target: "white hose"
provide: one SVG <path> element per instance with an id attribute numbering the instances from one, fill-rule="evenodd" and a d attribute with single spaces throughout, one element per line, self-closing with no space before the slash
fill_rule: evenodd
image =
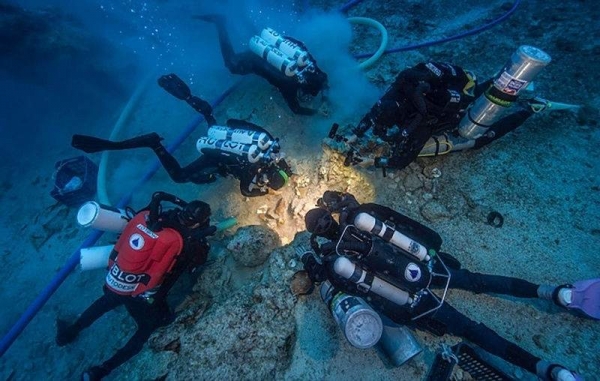
<path id="1" fill-rule="evenodd" d="M 155 75 L 151 74 L 140 83 L 130 98 L 114 126 L 109 137 L 109 140 L 115 140 L 123 126 L 124 126 L 130 115 L 134 107 L 138 102 L 143 92 L 148 86 Z M 101 156 L 98 172 L 97 183 L 98 200 L 102 204 L 107 205 L 111 205 L 107 192 L 106 183 L 106 178 L 107 164 L 110 151 L 104 151 Z"/>
<path id="2" fill-rule="evenodd" d="M 352 17 L 347 20 L 352 24 L 358 24 L 370 26 L 377 28 L 380 32 L 382 37 L 380 45 L 378 49 L 373 56 L 359 64 L 359 68 L 364 69 L 368 68 L 373 64 L 383 55 L 388 44 L 388 35 L 387 31 L 383 25 L 374 19 L 362 17 Z"/>

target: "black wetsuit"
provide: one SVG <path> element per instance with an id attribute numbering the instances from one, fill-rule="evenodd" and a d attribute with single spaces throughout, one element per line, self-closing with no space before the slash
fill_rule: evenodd
<path id="1" fill-rule="evenodd" d="M 320 92 L 324 90 L 327 85 L 327 75 L 317 68 L 314 73 L 307 73 L 306 83 L 301 83 L 294 77 L 289 77 L 274 67 L 265 60 L 249 50 L 236 54 L 233 49 L 225 24 L 225 19 L 217 17 L 209 19 L 215 23 L 218 32 L 220 48 L 225 65 L 232 74 L 246 75 L 247 74 L 255 74 L 265 79 L 279 90 L 289 107 L 295 114 L 308 115 L 316 114 L 316 110 L 304 107 L 300 104 L 299 97 L 305 94 L 315 96 Z M 306 47 L 300 41 L 285 37 L 293 41 L 307 51 Z M 310 58 L 316 68 L 316 62 L 311 55 Z"/>
<path id="2" fill-rule="evenodd" d="M 445 301 L 437 311 L 414 320 L 411 319 L 435 307 L 434 299 L 426 294 L 414 309 L 396 304 L 374 293 L 369 293 L 366 299 L 371 306 L 397 323 L 428 331 L 440 336 L 447 333 L 462 337 L 476 344 L 485 350 L 502 358 L 536 375 L 536 365 L 541 359 L 502 337 L 485 325 L 472 320 L 457 310 Z M 476 273 L 460 268 L 460 263 L 449 254 L 438 251 L 442 242 L 441 238 L 436 232 L 413 220 L 389 208 L 375 204 L 359 204 L 354 202 L 340 210 L 340 233 L 336 234 L 339 237 L 345 226 L 343 221 L 352 221 L 359 212 L 367 212 L 381 221 L 393 221 L 394 228 L 428 248 L 436 250 L 439 256 L 445 260 L 451 274 L 449 288 L 463 289 L 477 293 L 489 293 L 509 295 L 522 298 L 537 298 L 538 285 L 516 278 Z M 335 273 L 333 264 L 338 256 L 335 245 L 324 244 L 320 248 L 328 248 L 326 252 L 321 253 L 321 263 L 311 256 L 305 255 L 302 260 L 312 280 L 319 281 L 329 280 L 336 289 L 354 295 L 365 297 L 364 289 L 359 289 L 356 284 L 347 280 Z M 446 278 L 433 277 L 432 286 L 444 287 Z M 437 261 L 433 268 L 434 272 L 443 273 L 441 264 Z M 354 256 L 353 262 L 360 265 L 361 261 Z M 373 236 L 373 240 L 382 240 Z"/>
<path id="3" fill-rule="evenodd" d="M 111 357 L 100 365 L 92 368 L 89 372 L 92 379 L 98 379 L 105 376 L 137 354 L 141 350 L 148 339 L 156 329 L 172 322 L 175 317 L 167 303 L 167 295 L 182 273 L 205 263 L 210 247 L 205 238 L 204 229 L 208 228 L 209 220 L 205 225 L 190 229 L 178 222 L 174 210 L 170 210 L 161 214 L 158 221 L 162 226 L 174 229 L 181 234 L 183 241 L 183 247 L 171 271 L 167 273 L 158 290 L 148 298 L 140 296 L 135 297 L 117 294 L 104 285 L 103 290 L 103 295 L 89 306 L 74 323 L 68 326 L 59 327 L 59 333 L 56 340 L 60 345 L 64 345 L 75 339 L 80 332 L 91 325 L 106 313 L 120 306 L 124 306 L 137 325 L 137 329 L 132 337 Z M 153 198 L 152 202 L 145 210 L 153 208 L 152 203 L 160 203 L 161 198 Z M 110 255 L 113 261 L 117 254 L 114 250 Z"/>
<path id="4" fill-rule="evenodd" d="M 169 152 L 161 145 L 151 147 L 155 153 L 173 181 L 180 183 L 191 182 L 197 184 L 202 184 L 214 182 L 217 175 L 226 176 L 230 175 L 239 180 L 240 184 L 239 188 L 242 195 L 248 197 L 255 197 L 264 195 L 268 193 L 268 188 L 259 182 L 261 174 L 275 169 L 275 167 L 266 167 L 258 163 L 249 163 L 238 155 L 215 151 L 204 153 L 197 159 L 183 168 Z M 254 124 L 244 121 L 232 119 L 227 121 L 227 127 L 242 128 L 268 133 L 266 130 Z M 277 162 L 277 167 L 290 172 L 290 168 L 284 159 Z"/>
<path id="5" fill-rule="evenodd" d="M 445 63 L 428 62 L 419 64 L 414 67 L 401 72 L 383 96 L 362 119 L 353 132 L 360 138 L 367 131 L 373 128 L 373 133 L 392 145 L 392 154 L 386 166 L 401 169 L 411 163 L 418 155 L 429 138 L 436 134 L 447 133 L 457 135 L 458 124 L 466 113 L 467 107 L 491 85 L 492 81 L 488 80 L 478 85 L 473 83 L 463 68 Z M 528 108 L 522 108 L 493 124 L 485 135 L 477 139 L 473 148 L 479 148 L 503 136 L 521 125 L 534 112 Z M 394 125 L 399 128 L 392 133 Z M 465 86 L 473 86 L 466 90 Z"/>
<path id="6" fill-rule="evenodd" d="M 187 165 L 182 167 L 174 156 L 161 144 L 159 135 L 152 133 L 122 141 L 111 141 L 83 135 L 74 135 L 72 143 L 74 147 L 89 153 L 107 150 L 122 150 L 136 148 L 151 148 L 155 153 L 172 180 L 178 183 L 187 183 L 204 184 L 216 181 L 218 175 L 225 177 L 231 175 L 240 181 L 240 191 L 242 195 L 249 197 L 255 197 L 264 195 L 268 193 L 268 184 L 264 184 L 262 180 L 263 174 L 269 177 L 272 172 L 282 170 L 291 176 L 291 169 L 285 160 L 281 159 L 276 163 L 250 163 L 239 156 L 222 151 L 214 150 L 201 154 L 199 158 Z M 246 121 L 231 119 L 226 122 L 229 127 L 248 129 L 268 133 L 265 129 Z M 210 108 L 201 111 L 210 126 L 216 124 Z"/>

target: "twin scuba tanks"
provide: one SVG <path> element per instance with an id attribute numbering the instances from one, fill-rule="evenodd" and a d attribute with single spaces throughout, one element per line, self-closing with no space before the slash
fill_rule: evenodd
<path id="1" fill-rule="evenodd" d="M 449 273 L 444 264 L 440 261 L 445 271 L 432 272 L 433 264 L 432 257 L 426 247 L 380 220 L 367 213 L 363 212 L 354 216 L 353 225 L 348 225 L 338 243 L 338 251 L 339 257 L 335 260 L 333 268 L 334 272 L 349 282 L 354 283 L 367 297 L 371 292 L 399 306 L 414 307 L 419 303 L 421 297 L 426 294 L 434 295 L 429 288 L 434 276 L 446 278 L 446 286 L 442 298 L 434 296 L 433 308 L 412 319 L 416 319 L 437 309 L 443 302 L 449 281 Z M 356 240 L 364 243 L 368 242 L 370 246 L 369 252 L 361 255 L 355 260 L 353 255 L 347 256 L 340 252 L 339 248 L 343 248 L 343 242 L 356 242 Z M 374 235 L 376 237 L 361 238 L 366 232 L 368 236 Z"/>
<path id="2" fill-rule="evenodd" d="M 133 216 L 127 214 L 124 210 L 100 204 L 93 201 L 89 201 L 81 206 L 77 214 L 77 220 L 80 225 L 84 227 L 90 227 L 99 230 L 117 233 L 121 233 L 129 221 Z M 99 246 L 80 249 L 80 264 L 82 270 L 89 270 L 107 267 L 109 257 L 115 245 L 106 245 L 104 246 Z"/>
<path id="3" fill-rule="evenodd" d="M 103 231 L 117 233 L 121 233 L 134 216 L 130 213 L 124 210 L 101 204 L 94 201 L 89 201 L 81 206 L 77 214 L 77 222 L 84 227 L 88 227 Z M 80 262 L 81 270 L 90 270 L 102 268 L 106 268 L 109 261 L 109 257 L 115 245 L 105 245 L 85 248 L 80 249 Z M 218 231 L 230 228 L 238 222 L 233 216 L 222 221 L 216 225 Z"/>
<path id="4" fill-rule="evenodd" d="M 234 154 L 246 160 L 250 163 L 256 163 L 262 160 L 269 160 L 271 152 L 278 149 L 278 142 L 265 132 L 253 130 L 214 125 L 209 128 L 206 137 L 199 138 L 196 145 L 197 150 L 202 154 L 207 150 L 216 150 L 229 153 Z"/>
<path id="5" fill-rule="evenodd" d="M 519 96 L 543 68 L 550 63 L 551 57 L 543 51 L 533 46 L 520 46 L 493 81 L 493 85 L 473 103 L 459 124 L 459 132 L 462 137 L 473 140 L 483 136 L 493 124 L 508 113 L 509 109 Z"/>
<path id="6" fill-rule="evenodd" d="M 310 55 L 300 45 L 293 41 L 284 38 L 278 33 L 271 28 L 267 28 L 262 31 L 260 36 L 255 36 L 250 39 L 249 46 L 251 51 L 264 59 L 287 76 L 292 77 L 296 75 L 306 66 L 310 64 Z"/>

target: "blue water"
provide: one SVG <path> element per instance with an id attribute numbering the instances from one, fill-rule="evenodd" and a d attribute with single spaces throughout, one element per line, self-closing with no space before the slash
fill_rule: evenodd
<path id="1" fill-rule="evenodd" d="M 599 72 L 597 64 L 598 10 L 589 2 L 531 1 L 521 5 L 513 16 L 488 32 L 429 48 L 384 56 L 369 72 L 358 71 L 354 55 L 377 50 L 377 32 L 362 32 L 361 39 L 337 10 L 344 3 L 335 1 L 274 2 L 270 1 L 66 1 L 0 0 L 0 192 L 2 285 L 0 289 L 0 334 L 8 332 L 90 232 L 75 226 L 75 210 L 57 204 L 50 196 L 55 162 L 81 154 L 70 147 L 71 134 L 80 133 L 107 137 L 136 88 L 147 82 L 143 99 L 128 119 L 127 137 L 156 130 L 171 144 L 198 115 L 154 85 L 154 77 L 175 72 L 200 96 L 213 101 L 240 79 L 224 69 L 214 28 L 189 17 L 194 14 L 227 13 L 235 49 L 246 49 L 248 38 L 266 25 L 304 41 L 330 78 L 332 113 L 327 117 L 298 117 L 291 114 L 277 92 L 262 80 L 248 77 L 217 109 L 218 119 L 249 118 L 304 149 L 287 154 L 299 161 L 314 159 L 321 154 L 320 142 L 333 122 L 356 124 L 401 69 L 431 58 L 476 68 L 483 77 L 493 75 L 519 44 L 538 44 L 554 58 L 541 77 L 541 91 L 554 99 L 587 106 L 585 115 L 546 118 L 506 137 L 487 154 L 465 154 L 474 165 L 449 179 L 469 187 L 472 197 L 503 209 L 511 227 L 485 234 L 503 234 L 499 240 L 458 234 L 453 227 L 469 226 L 467 216 L 459 213 L 451 220 L 434 223 L 454 250 L 469 244 L 465 261 L 488 271 L 506 271 L 505 275 L 526 276 L 536 282 L 558 283 L 599 276 L 600 266 L 595 252 L 599 243 L 599 170 L 594 150 L 598 143 Z M 0 380 L 77 379 L 82 370 L 109 357 L 135 329 L 123 310 L 91 327 L 97 333 L 63 349 L 54 344 L 56 316 L 75 316 L 100 294 L 103 274 L 73 272 L 0 359 Z M 448 37 L 487 23 L 510 9 L 511 3 L 481 4 L 475 1 L 387 2 L 366 0 L 351 8 L 348 15 L 373 17 L 388 27 L 391 48 Z M 562 324 L 558 313 L 548 317 L 541 312 L 541 320 L 530 321 L 521 316 L 527 327 L 515 337 L 542 357 L 548 353 L 594 380 L 600 367 L 597 326 L 584 322 L 578 337 L 555 345 L 551 324 Z M 170 190 L 185 198 L 214 197 L 210 192 L 238 193 L 235 180 L 201 188 L 191 185 L 174 185 L 160 168 L 157 175 L 135 192 L 131 204 L 141 208 L 155 189 Z M 135 153 L 111 164 L 109 191 L 114 203 L 124 197 L 153 163 L 151 156 Z M 352 358 L 339 359 L 339 344 L 317 341 L 312 349 L 303 332 L 299 346 L 320 364 L 313 378 L 350 379 L 350 375 L 330 374 L 327 363 L 352 364 Z M 499 261 L 496 252 L 518 252 L 522 237 L 531 237 L 530 245 L 553 256 L 537 258 L 530 267 L 527 260 Z M 386 179 L 372 172 L 377 202 L 398 208 L 404 199 L 388 192 Z M 195 140 L 206 126 L 201 122 L 178 149 L 178 157 L 187 163 L 195 158 Z M 498 330 L 511 332 L 510 321 L 486 310 L 477 317 L 493 319 Z M 367 359 L 368 368 L 386 380 L 405 373 L 384 371 L 381 363 Z M 215 215 L 224 217 L 245 206 L 242 200 L 234 205 L 217 204 Z M 140 379 L 134 374 L 112 373 L 111 379 Z M 578 326 L 577 320 L 568 317 L 568 327 L 558 330 L 563 334 Z M 430 367 L 433 345 L 429 354 L 414 369 Z M 447 161 L 448 171 L 457 166 L 454 158 Z M 330 324 L 316 325 L 321 336 Z M 538 329 L 543 332 L 542 339 L 530 339 Z M 515 183 L 522 185 L 522 194 L 514 194 Z M 113 237 L 104 237 L 97 244 L 109 243 Z M 454 200 L 449 198 L 442 202 L 452 207 Z"/>

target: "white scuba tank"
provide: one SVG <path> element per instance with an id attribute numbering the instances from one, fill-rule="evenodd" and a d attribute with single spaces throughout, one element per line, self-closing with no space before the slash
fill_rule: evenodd
<path id="1" fill-rule="evenodd" d="M 244 144 L 227 140 L 215 139 L 208 137 L 200 137 L 197 142 L 196 147 L 199 152 L 203 153 L 202 149 L 213 149 L 235 154 L 246 159 L 251 163 L 256 163 L 263 157 L 263 153 L 257 145 Z"/>
<path id="2" fill-rule="evenodd" d="M 101 204 L 94 201 L 89 201 L 82 205 L 78 211 L 77 216 L 77 220 L 80 225 L 84 227 L 90 227 L 99 230 L 117 233 L 121 233 L 131 218 L 124 210 Z"/>
<path id="3" fill-rule="evenodd" d="M 370 215 L 370 214 L 363 212 L 357 215 L 354 220 L 354 224 L 358 229 L 375 234 L 385 240 L 404 250 L 422 261 L 429 261 L 430 257 L 427 253 L 427 249 L 422 245 Z"/>
<path id="4" fill-rule="evenodd" d="M 407 292 L 398 288 L 374 275 L 370 281 L 367 277 L 368 273 L 356 265 L 347 258 L 340 256 L 334 261 L 334 271 L 339 275 L 348 280 L 357 284 L 362 288 L 374 293 L 398 305 L 404 305 L 412 303 L 414 301 Z"/>
<path id="5" fill-rule="evenodd" d="M 104 246 L 98 246 L 86 248 L 82 248 L 80 251 L 80 267 L 82 271 L 84 271 L 102 268 L 106 269 L 108 267 L 110 254 L 111 254 L 114 248 L 114 245 L 106 245 Z"/>
<path id="6" fill-rule="evenodd" d="M 297 63 L 273 46 L 268 44 L 265 40 L 258 36 L 255 36 L 250 39 L 249 46 L 250 50 L 264 59 L 269 63 L 287 76 L 292 77 L 298 73 L 298 67 Z"/>
<path id="7" fill-rule="evenodd" d="M 310 62 L 309 54 L 298 44 L 288 39 L 286 39 L 277 32 L 271 28 L 265 28 L 261 33 L 260 37 L 269 44 L 274 46 L 291 59 L 296 62 L 299 67 L 303 67 L 309 64 Z"/>
<path id="8" fill-rule="evenodd" d="M 228 140 L 244 144 L 257 145 L 259 149 L 264 150 L 268 149 L 274 142 L 267 133 L 249 129 L 235 128 L 224 126 L 213 125 L 208 130 L 208 137 L 213 139 L 222 140 Z"/>

